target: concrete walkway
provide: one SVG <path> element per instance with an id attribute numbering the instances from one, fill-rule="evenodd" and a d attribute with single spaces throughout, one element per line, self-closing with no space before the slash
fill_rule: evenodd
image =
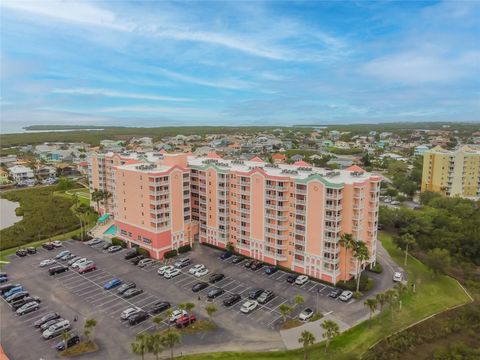
<path id="1" fill-rule="evenodd" d="M 100 224 L 95 225 L 89 232 L 90 233 L 92 237 L 104 238 L 104 233 L 110 226 L 114 224 L 113 220 L 111 219 L 110 219 L 105 223 L 100 225 Z"/>

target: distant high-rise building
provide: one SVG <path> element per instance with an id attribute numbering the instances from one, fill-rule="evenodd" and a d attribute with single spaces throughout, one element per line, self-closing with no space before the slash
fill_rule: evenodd
<path id="1" fill-rule="evenodd" d="M 480 149 L 466 145 L 454 151 L 446 150 L 438 146 L 432 149 L 427 151 L 423 154 L 424 158 L 421 191 L 428 191 L 437 192 L 447 196 L 457 196 L 469 198 L 478 198 L 480 195 Z"/>

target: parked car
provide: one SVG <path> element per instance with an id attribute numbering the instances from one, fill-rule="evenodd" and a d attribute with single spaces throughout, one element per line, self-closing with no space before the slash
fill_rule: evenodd
<path id="1" fill-rule="evenodd" d="M 42 244 L 42 248 L 46 249 L 46 250 L 50 251 L 54 249 L 55 249 L 55 247 L 51 242 L 47 242 L 47 243 Z"/>
<path id="2" fill-rule="evenodd" d="M 99 238 L 95 238 L 91 240 L 86 243 L 90 246 L 93 246 L 103 242 L 103 240 Z"/>
<path id="3" fill-rule="evenodd" d="M 55 349 L 58 351 L 62 351 L 71 347 L 79 343 L 80 343 L 80 339 L 79 335 L 71 335 L 66 341 L 62 341 L 60 342 L 55 345 Z"/>
<path id="4" fill-rule="evenodd" d="M 296 285 L 300 285 L 300 286 L 305 284 L 307 281 L 308 283 L 309 277 L 305 275 L 301 275 L 296 278 L 295 283 Z"/>
<path id="5" fill-rule="evenodd" d="M 198 292 L 208 287 L 209 285 L 208 283 L 204 282 L 200 282 L 195 284 L 192 286 L 192 291 L 194 292 Z"/>
<path id="6" fill-rule="evenodd" d="M 118 288 L 117 290 L 117 294 L 121 295 L 128 290 L 136 287 L 136 284 L 133 282 L 128 282 L 130 283 L 125 283 Z"/>
<path id="7" fill-rule="evenodd" d="M 63 245 L 61 241 L 53 241 L 52 244 L 54 247 L 59 248 L 57 247 L 62 247 Z"/>
<path id="8" fill-rule="evenodd" d="M 76 257 L 74 254 L 68 254 L 59 259 L 62 261 L 67 261 L 72 259 Z"/>
<path id="9" fill-rule="evenodd" d="M 182 259 L 178 259 L 174 264 L 174 266 L 178 268 L 182 268 L 188 266 L 191 262 L 192 261 L 188 258 L 180 258 Z"/>
<path id="10" fill-rule="evenodd" d="M 35 254 L 37 253 L 37 249 L 34 247 L 27 247 L 27 249 L 26 249 L 28 254 Z"/>
<path id="11" fill-rule="evenodd" d="M 59 265 L 49 268 L 49 275 L 52 276 L 57 274 L 62 273 L 68 270 L 68 267 L 62 265 Z"/>
<path id="12" fill-rule="evenodd" d="M 8 278 L 7 276 L 3 276 L 1 277 L 0 278 L 0 284 L 3 283 L 8 282 Z"/>
<path id="13" fill-rule="evenodd" d="M 142 259 L 138 264 L 139 267 L 142 268 L 143 268 L 155 262 L 156 261 L 150 258 L 145 258 L 147 259 Z"/>
<path id="14" fill-rule="evenodd" d="M 126 320 L 131 316 L 139 312 L 139 311 L 143 311 L 140 308 L 136 307 L 131 307 L 129 308 L 128 308 L 122 312 L 120 317 L 121 317 L 122 320 Z"/>
<path id="15" fill-rule="evenodd" d="M 55 259 L 59 259 L 66 255 L 70 254 L 71 252 L 69 250 L 65 250 L 63 251 L 62 251 L 55 256 Z"/>
<path id="16" fill-rule="evenodd" d="M 188 272 L 193 275 L 198 271 L 205 269 L 205 266 L 202 264 L 198 264 L 194 265 L 194 266 L 190 268 Z"/>
<path id="17" fill-rule="evenodd" d="M 131 259 L 137 256 L 138 254 L 136 249 L 131 250 L 127 251 L 124 255 L 124 259 L 127 260 Z"/>
<path id="18" fill-rule="evenodd" d="M 217 297 L 222 295 L 222 294 L 226 291 L 220 288 L 215 288 L 211 290 L 210 290 L 207 295 L 208 299 L 213 299 Z"/>
<path id="19" fill-rule="evenodd" d="M 122 250 L 122 246 L 116 245 L 108 247 L 107 252 L 110 253 L 114 253 L 119 251 Z"/>
<path id="20" fill-rule="evenodd" d="M 245 268 L 250 268 L 251 266 L 254 262 L 253 260 L 247 260 L 244 265 Z"/>
<path id="21" fill-rule="evenodd" d="M 296 274 L 291 274 L 287 276 L 286 281 L 289 283 L 295 283 L 295 282 L 298 277 L 298 275 Z"/>
<path id="22" fill-rule="evenodd" d="M 339 297 L 340 300 L 346 302 L 350 300 L 352 298 L 353 294 L 351 291 L 346 290 L 342 292 L 342 293 Z"/>
<path id="23" fill-rule="evenodd" d="M 25 290 L 22 285 L 17 285 L 19 286 L 12 287 L 7 291 L 4 292 L 3 295 L 4 298 L 7 298 L 17 293 Z"/>
<path id="24" fill-rule="evenodd" d="M 79 268 L 78 271 L 79 274 L 84 274 L 93 271 L 97 269 L 95 263 L 91 263 Z"/>
<path id="25" fill-rule="evenodd" d="M 40 326 L 40 331 L 42 332 L 46 330 L 51 326 L 64 320 L 63 318 L 59 317 L 60 318 L 53 319 L 46 322 Z"/>
<path id="26" fill-rule="evenodd" d="M 24 290 L 15 293 L 5 298 L 6 302 L 10 303 L 15 301 L 20 300 L 28 296 L 30 296 L 29 295 L 28 291 Z"/>
<path id="27" fill-rule="evenodd" d="M 20 249 L 16 251 L 16 255 L 20 257 L 24 257 L 28 255 L 26 254 L 28 254 L 26 249 Z"/>
<path id="28" fill-rule="evenodd" d="M 40 307 L 39 303 L 35 302 L 32 301 L 32 302 L 27 303 L 22 306 L 16 310 L 16 314 L 20 316 L 34 311 L 38 310 Z"/>
<path id="29" fill-rule="evenodd" d="M 277 267 L 269 266 L 265 268 L 264 271 L 266 275 L 271 275 L 278 271 L 278 268 Z"/>
<path id="30" fill-rule="evenodd" d="M 251 290 L 250 289 L 249 296 L 248 294 L 249 299 L 256 300 L 264 291 L 264 289 L 259 288 L 255 288 Z"/>
<path id="31" fill-rule="evenodd" d="M 152 314 L 157 314 L 162 312 L 166 310 L 171 307 L 171 304 L 168 302 L 163 301 L 159 301 L 159 302 L 154 303 L 151 307 L 149 311 Z"/>
<path id="32" fill-rule="evenodd" d="M 157 272 L 159 275 L 163 275 L 166 273 L 164 272 L 170 271 L 174 269 L 174 266 L 170 265 L 166 265 L 161 267 L 157 270 Z"/>
<path id="33" fill-rule="evenodd" d="M 174 310 L 169 318 L 169 322 L 171 323 L 175 323 L 179 318 L 185 315 L 188 315 L 186 311 L 184 310 L 180 310 L 176 309 L 178 310 Z"/>
<path id="34" fill-rule="evenodd" d="M 122 284 L 122 280 L 118 279 L 119 278 L 115 278 L 110 280 L 104 284 L 104 288 L 105 290 L 109 290 L 121 285 Z"/>
<path id="35" fill-rule="evenodd" d="M 65 331 L 70 329 L 70 322 L 67 320 L 63 320 L 51 326 L 46 330 L 42 333 L 42 337 L 47 340 L 47 339 L 51 339 L 57 336 L 58 336 Z"/>
<path id="36" fill-rule="evenodd" d="M 257 301 L 261 304 L 265 304 L 272 300 L 275 296 L 274 292 L 270 290 L 266 290 L 258 297 Z"/>
<path id="37" fill-rule="evenodd" d="M 401 282 L 403 279 L 402 273 L 400 272 L 395 272 L 393 276 L 393 281 L 396 282 Z"/>
<path id="38" fill-rule="evenodd" d="M 251 263 L 250 269 L 254 271 L 261 269 L 264 265 L 262 265 L 264 264 L 258 261 L 255 261 L 252 265 Z"/>
<path id="39" fill-rule="evenodd" d="M 314 314 L 314 310 L 313 310 L 310 308 L 305 308 L 299 315 L 299 319 L 303 321 L 305 321 L 311 318 Z"/>
<path id="40" fill-rule="evenodd" d="M 240 311 L 243 313 L 247 314 L 253 311 L 258 306 L 258 302 L 254 300 L 248 300 L 242 304 Z"/>
<path id="41" fill-rule="evenodd" d="M 68 266 L 71 266 L 76 262 L 81 259 L 83 259 L 79 256 L 75 256 L 74 258 L 70 259 L 67 263 Z"/>
<path id="42" fill-rule="evenodd" d="M 53 259 L 47 259 L 45 260 L 44 260 L 39 263 L 39 267 L 44 267 L 49 266 L 55 263 L 56 261 Z"/>
<path id="43" fill-rule="evenodd" d="M 164 273 L 164 277 L 168 279 L 170 279 L 180 274 L 181 272 L 182 271 L 178 268 L 175 268 L 171 270 Z"/>
<path id="44" fill-rule="evenodd" d="M 144 321 L 149 318 L 149 314 L 147 312 L 143 311 L 140 311 L 132 315 L 128 318 L 129 325 L 134 325 L 138 324 L 143 321 Z"/>
<path id="45" fill-rule="evenodd" d="M 12 289 L 16 287 L 21 287 L 21 284 L 5 284 L 0 286 L 0 293 L 2 296 L 6 293 Z"/>
<path id="46" fill-rule="evenodd" d="M 238 294 L 233 294 L 229 296 L 223 301 L 224 306 L 228 307 L 233 305 L 240 301 L 241 300 L 241 296 Z"/>
<path id="47" fill-rule="evenodd" d="M 216 283 L 224 279 L 225 275 L 220 273 L 215 273 L 217 274 L 212 274 L 209 279 L 209 283 L 214 284 L 212 283 Z"/>
<path id="48" fill-rule="evenodd" d="M 243 261 L 245 258 L 241 256 L 237 255 L 232 258 L 232 262 L 233 264 L 237 264 Z"/>
<path id="49" fill-rule="evenodd" d="M 206 275 L 209 273 L 209 270 L 206 268 L 203 269 L 198 271 L 193 275 L 198 278 Z"/>
<path id="50" fill-rule="evenodd" d="M 34 322 L 34 326 L 38 328 L 45 323 L 51 320 L 60 318 L 60 316 L 58 313 L 54 312 L 49 312 L 41 318 Z"/>
<path id="51" fill-rule="evenodd" d="M 110 248 L 112 246 L 113 246 L 111 242 L 109 241 L 105 241 L 102 246 L 102 250 L 106 250 Z"/>
<path id="52" fill-rule="evenodd" d="M 143 293 L 143 290 L 139 288 L 132 288 L 127 290 L 122 294 L 123 298 L 128 299 Z"/>
<path id="53" fill-rule="evenodd" d="M 11 303 L 12 311 L 15 311 L 24 305 L 30 302 L 34 302 L 41 303 L 41 299 L 39 297 L 35 296 L 31 297 L 32 296 L 28 296 L 16 301 L 14 301 Z"/>
<path id="54" fill-rule="evenodd" d="M 139 255 L 135 257 L 134 256 L 131 260 L 130 258 L 130 263 L 133 265 L 138 265 L 138 263 L 143 259 L 147 257 L 144 255 Z"/>
<path id="55" fill-rule="evenodd" d="M 92 262 L 94 261 L 86 259 L 88 260 L 84 261 L 81 261 L 76 263 L 72 265 L 72 269 L 79 269 L 87 266 L 94 263 Z"/>
<path id="56" fill-rule="evenodd" d="M 73 262 L 70 266 L 73 268 L 77 268 L 81 265 L 82 265 L 88 261 L 88 259 L 86 258 L 79 258 L 77 261 Z"/>
<path id="57" fill-rule="evenodd" d="M 225 260 L 229 258 L 233 255 L 231 252 L 225 251 L 227 252 L 223 252 L 220 256 L 220 259 Z"/>
<path id="58" fill-rule="evenodd" d="M 186 315 L 182 316 L 176 320 L 176 327 L 179 328 L 185 327 L 195 322 L 196 322 L 196 318 L 194 314 L 189 314 L 191 315 Z"/>
<path id="59" fill-rule="evenodd" d="M 331 292 L 330 292 L 328 296 L 332 298 L 337 298 L 342 294 L 343 290 L 339 288 L 333 288 Z"/>

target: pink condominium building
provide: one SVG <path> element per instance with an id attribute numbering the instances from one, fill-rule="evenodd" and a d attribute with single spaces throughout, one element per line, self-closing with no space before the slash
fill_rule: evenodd
<path id="1" fill-rule="evenodd" d="M 273 165 L 256 158 L 249 161 L 235 160 L 225 160 L 214 154 L 204 157 L 193 157 L 186 154 L 140 155 L 119 156 L 115 154 L 93 155 L 91 162 L 91 185 L 94 189 L 99 177 L 98 157 L 105 157 L 105 177 L 112 195 L 112 209 L 99 209 L 113 213 L 119 236 L 130 244 L 136 244 L 150 251 L 152 257 L 161 258 L 165 252 L 196 240 L 223 248 L 230 242 L 239 253 L 271 264 L 282 266 L 301 273 L 333 283 L 355 276 L 356 263 L 351 253 L 338 245 L 341 233 L 351 233 L 355 239 L 364 241 L 369 249 L 370 258 L 367 262 L 374 262 L 376 257 L 377 228 L 380 184 L 381 177 L 366 172 L 356 166 L 343 170 L 330 171 L 319 168 L 313 168 L 305 162 L 298 162 L 292 165 Z"/>

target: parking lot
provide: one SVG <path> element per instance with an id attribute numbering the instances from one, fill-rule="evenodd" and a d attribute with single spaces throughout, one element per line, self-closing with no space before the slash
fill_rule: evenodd
<path id="1" fill-rule="evenodd" d="M 253 349 L 271 349 L 284 347 L 278 332 L 283 320 L 279 307 L 285 303 L 293 304 L 293 298 L 297 295 L 304 296 L 305 303 L 295 308 L 289 317 L 296 317 L 306 306 L 323 313 L 336 313 L 343 322 L 352 322 L 351 314 L 365 313 L 363 303 L 355 300 L 346 303 L 327 297 L 332 287 L 310 280 L 301 286 L 286 282 L 287 273 L 281 270 L 269 276 L 265 274 L 263 268 L 255 271 L 244 268 L 244 262 L 233 264 L 231 258 L 221 261 L 219 251 L 201 245 L 187 255 L 192 261 L 191 265 L 182 269 L 182 274 L 168 280 L 157 274 L 158 267 L 175 262 L 175 258 L 162 262 L 155 262 L 141 269 L 124 260 L 125 249 L 113 254 L 102 251 L 101 247 L 93 248 L 79 242 L 68 240 L 61 249 L 52 252 L 40 248 L 38 254 L 22 258 L 12 257 L 12 261 L 5 269 L 11 277 L 10 282 L 20 282 L 35 295 L 43 299 L 41 310 L 25 316 L 25 320 L 18 318 L 13 314 L 2 317 L 2 335 L 12 326 L 16 329 L 21 326 L 26 336 L 37 342 L 34 329 L 23 329 L 23 324 L 29 324 L 29 318 L 50 311 L 65 312 L 66 318 L 71 319 L 77 314 L 79 320 L 75 325 L 81 335 L 84 319 L 95 318 L 100 323 L 95 331 L 96 340 L 103 346 L 98 358 L 115 356 L 119 359 L 129 358 L 130 344 L 138 333 L 169 327 L 166 321 L 157 326 L 150 319 L 133 326 L 120 320 L 121 312 L 132 305 L 146 310 L 156 301 L 169 301 L 174 309 L 179 303 L 190 302 L 195 304 L 193 311 L 199 318 L 206 318 L 207 293 L 215 287 L 223 289 L 224 293 L 213 300 L 218 309 L 213 318 L 219 329 L 209 333 L 185 336 L 182 341 L 182 348 L 200 350 L 220 346 L 231 349 L 240 349 L 246 344 Z M 74 254 L 94 260 L 97 265 L 97 270 L 84 274 L 71 270 L 54 276 L 48 276 L 48 268 L 38 268 L 39 261 L 52 257 L 65 248 Z M 253 287 L 272 290 L 276 296 L 270 301 L 248 314 L 241 313 L 239 309 Z M 134 281 L 145 292 L 130 299 L 125 299 L 118 295 L 116 289 L 105 291 L 102 286 L 111 278 L 119 278 L 124 282 Z M 226 276 L 220 281 L 197 293 L 192 292 L 191 287 L 199 281 L 207 281 L 212 273 L 222 273 Z M 200 279 L 188 273 L 189 267 L 201 263 L 209 269 L 209 274 Z M 243 300 L 230 307 L 225 307 L 222 303 L 225 298 L 234 293 L 240 294 Z M 38 346 L 45 351 L 47 358 L 54 356 L 54 350 L 38 336 Z M 18 340 L 11 336 L 6 336 L 4 345 L 8 351 L 10 346 L 16 349 Z M 114 332 L 114 337 L 107 335 Z"/>

